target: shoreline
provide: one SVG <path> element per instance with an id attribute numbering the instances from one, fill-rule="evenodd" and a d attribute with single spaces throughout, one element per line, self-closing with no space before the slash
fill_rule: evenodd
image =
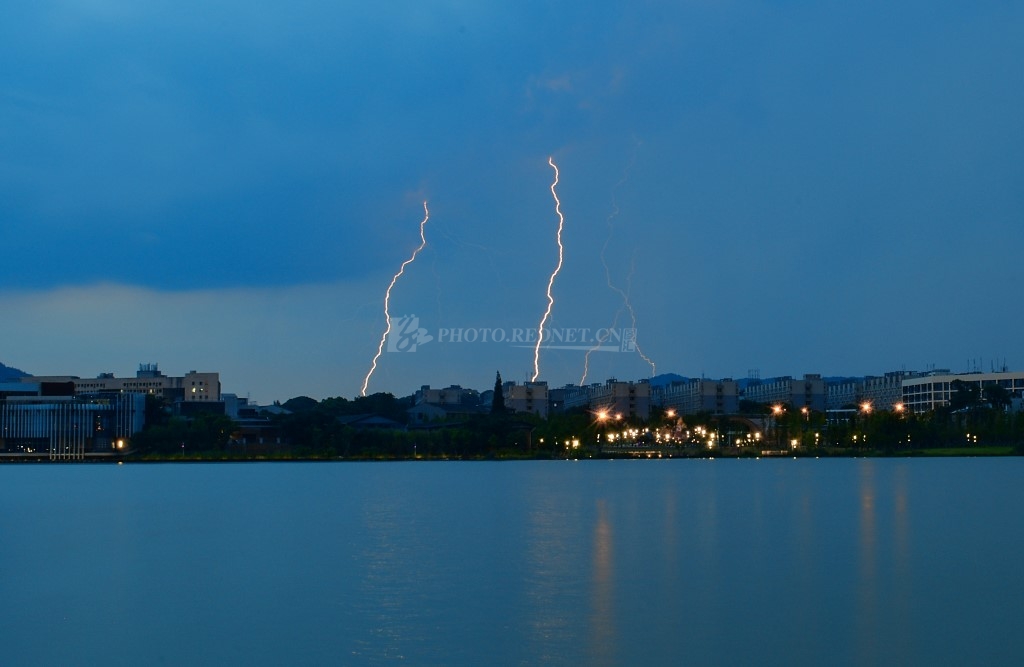
<path id="1" fill-rule="evenodd" d="M 747 451 L 735 452 L 677 452 L 645 450 L 634 452 L 581 452 L 576 456 L 527 455 L 520 453 L 495 453 L 485 456 L 364 456 L 352 457 L 317 455 L 233 455 L 227 452 L 211 452 L 207 454 L 187 457 L 173 456 L 90 456 L 83 459 L 51 459 L 45 455 L 9 456 L 0 457 L 0 464 L 126 464 L 264 463 L 397 462 L 443 462 L 605 460 L 699 460 L 732 459 L 766 460 L 783 459 L 916 458 L 971 458 L 1012 457 L 1024 455 L 1014 445 L 998 446 L 943 448 L 929 448 L 889 452 L 881 451 L 823 450 L 792 452 L 766 452 L 759 454 Z"/>

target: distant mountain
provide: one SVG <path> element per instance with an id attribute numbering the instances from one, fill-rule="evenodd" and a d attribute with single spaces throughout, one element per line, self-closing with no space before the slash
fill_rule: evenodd
<path id="1" fill-rule="evenodd" d="M 666 373 L 650 378 L 649 382 L 652 387 L 660 387 L 667 386 L 675 382 L 687 382 L 689 378 L 673 373 Z"/>
<path id="2" fill-rule="evenodd" d="M 0 382 L 14 381 L 20 378 L 29 376 L 30 375 L 16 368 L 8 367 L 2 363 L 0 363 Z"/>
<path id="3" fill-rule="evenodd" d="M 823 378 L 827 385 L 843 384 L 858 381 L 863 381 L 865 376 L 827 376 Z"/>

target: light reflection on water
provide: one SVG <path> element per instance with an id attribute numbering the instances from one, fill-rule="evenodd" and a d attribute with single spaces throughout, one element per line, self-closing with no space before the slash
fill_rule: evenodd
<path id="1" fill-rule="evenodd" d="M 1018 564 L 1024 541 L 1017 516 L 1024 499 L 1024 459 L 859 460 L 855 459 L 478 463 L 0 466 L 0 624 L 6 629 L 2 664 L 556 664 L 1018 664 L 1024 657 L 1016 616 L 1024 585 Z"/>
<path id="2" fill-rule="evenodd" d="M 594 525 L 590 619 L 588 641 L 587 663 L 596 667 L 615 664 L 615 658 L 617 654 L 616 641 L 616 627 L 614 615 L 614 560 L 612 528 L 608 516 L 606 499 L 598 498 L 595 503 L 597 517 Z"/>
<path id="3" fill-rule="evenodd" d="M 856 616 L 858 630 L 857 639 L 858 654 L 857 659 L 858 664 L 877 664 L 878 660 L 876 643 L 878 636 L 876 625 L 878 618 L 877 610 L 878 600 L 877 581 L 878 577 L 876 560 L 877 542 L 875 507 L 875 466 L 869 461 L 861 461 L 859 467 L 859 558 L 857 595 L 858 608 Z"/>

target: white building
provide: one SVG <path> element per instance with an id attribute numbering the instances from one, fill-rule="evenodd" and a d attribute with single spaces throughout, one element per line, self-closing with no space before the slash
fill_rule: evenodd
<path id="1" fill-rule="evenodd" d="M 1011 397 L 1021 397 L 1024 392 L 1024 372 L 1001 372 L 954 374 L 948 372 L 938 371 L 919 377 L 904 379 L 902 383 L 902 401 L 908 411 L 917 413 L 929 411 L 949 404 L 953 390 L 953 383 L 959 381 L 978 389 L 981 397 L 986 388 L 993 385 L 1003 387 Z"/>

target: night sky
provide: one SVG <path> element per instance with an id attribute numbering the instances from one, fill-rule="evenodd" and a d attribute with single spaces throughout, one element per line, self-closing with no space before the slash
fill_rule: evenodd
<path id="1" fill-rule="evenodd" d="M 518 382 L 532 376 L 533 350 L 506 344 L 440 344 L 439 328 L 535 328 L 546 306 L 545 287 L 558 258 L 550 155 L 559 167 L 566 262 L 554 285 L 551 327 L 593 329 L 630 323 L 620 295 L 606 285 L 602 248 L 613 283 L 631 296 L 640 346 L 662 371 L 691 376 L 853 375 L 1003 363 L 1022 370 L 1024 207 L 1024 5 L 1018 2 L 522 2 L 223 2 L 96 0 L 5 3 L 0 20 L 0 361 L 34 374 L 133 375 L 139 362 L 158 362 L 165 374 L 219 370 L 224 389 L 259 400 L 357 395 L 385 326 L 382 297 L 390 279 L 418 244 L 423 201 L 428 200 L 427 245 L 393 288 L 391 315 L 415 315 L 434 339 L 411 353 L 384 352 L 368 389 L 405 395 L 424 384 L 490 388 L 496 370 Z M 592 354 L 589 381 L 647 378 L 652 370 L 637 353 Z M 541 355 L 541 378 L 555 385 L 580 381 L 584 352 L 548 350 Z"/>

